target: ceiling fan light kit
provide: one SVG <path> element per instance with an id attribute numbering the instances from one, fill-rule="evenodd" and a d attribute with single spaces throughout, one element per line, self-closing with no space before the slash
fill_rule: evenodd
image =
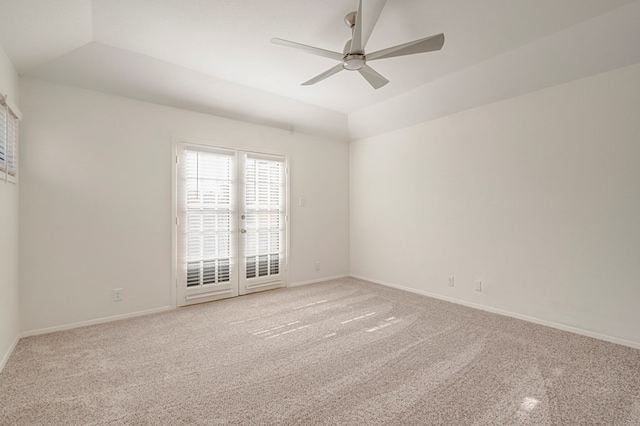
<path id="1" fill-rule="evenodd" d="M 349 54 L 344 57 L 342 64 L 344 69 L 352 71 L 362 69 L 366 64 L 366 59 L 364 55 L 356 54 Z"/>
<path id="2" fill-rule="evenodd" d="M 367 65 L 367 61 L 417 54 L 440 50 L 444 43 L 444 34 L 439 34 L 423 38 L 368 54 L 365 53 L 365 47 L 387 0 L 360 0 L 358 11 L 347 14 L 344 19 L 346 24 L 352 29 L 352 39 L 347 42 L 342 53 L 335 52 L 286 40 L 275 38 L 270 41 L 274 44 L 297 49 L 314 55 L 326 57 L 340 61 L 338 65 L 301 84 L 303 85 L 313 85 L 343 70 L 358 71 L 375 90 L 389 83 L 387 79 Z"/>

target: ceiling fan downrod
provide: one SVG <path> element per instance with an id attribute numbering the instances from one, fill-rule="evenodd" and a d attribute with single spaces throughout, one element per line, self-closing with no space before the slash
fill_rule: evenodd
<path id="1" fill-rule="evenodd" d="M 354 71 L 362 69 L 366 64 L 366 57 L 363 52 L 361 53 L 351 53 L 352 41 L 353 40 L 349 40 L 345 45 L 343 52 L 345 55 L 342 61 L 342 65 L 345 70 Z M 354 11 L 346 15 L 344 19 L 346 24 L 352 31 L 352 38 L 354 29 L 355 31 L 355 27 L 357 16 L 357 12 Z"/>

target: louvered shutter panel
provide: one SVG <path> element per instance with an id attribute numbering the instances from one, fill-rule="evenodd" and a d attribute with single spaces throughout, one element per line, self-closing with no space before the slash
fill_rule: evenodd
<path id="1" fill-rule="evenodd" d="M 257 155 L 248 154 L 245 163 L 245 185 L 246 237 L 245 250 L 246 280 L 272 277 L 278 275 L 282 272 L 282 265 L 284 258 L 284 232 L 286 227 L 284 214 L 286 206 L 285 192 L 286 184 L 284 161 L 270 159 Z"/>
<path id="2" fill-rule="evenodd" d="M 233 155 L 187 149 L 185 153 L 186 213 L 186 279 L 187 287 L 192 287 L 228 283 L 235 265 L 231 262 L 234 245 L 231 239 L 233 220 L 233 187 L 234 159 Z"/>
<path id="3" fill-rule="evenodd" d="M 7 135 L 7 120 L 8 114 L 6 106 L 0 103 L 0 171 L 5 173 L 6 169 Z"/>
<path id="4" fill-rule="evenodd" d="M 6 150 L 6 165 L 8 174 L 15 177 L 17 173 L 17 155 L 19 123 L 18 119 L 9 113 L 6 118 L 7 135 Z"/>

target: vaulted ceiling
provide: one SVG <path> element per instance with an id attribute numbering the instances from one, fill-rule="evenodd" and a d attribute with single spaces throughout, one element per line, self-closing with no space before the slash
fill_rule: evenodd
<path id="1" fill-rule="evenodd" d="M 362 112 L 501 57 L 562 33 L 568 29 L 591 22 L 594 31 L 602 31 L 603 40 L 611 28 L 598 26 L 604 16 L 625 7 L 639 18 L 638 0 L 388 0 L 369 42 L 368 52 L 441 32 L 447 36 L 444 48 L 438 52 L 380 60 L 374 67 L 392 83 L 375 91 L 355 72 L 342 72 L 313 86 L 300 86 L 303 82 L 336 64 L 332 60 L 273 45 L 269 39 L 279 37 L 339 52 L 351 35 L 343 16 L 357 8 L 357 0 L 225 0 L 0 0 L 0 44 L 22 75 L 163 104 L 231 116 L 244 114 L 249 121 L 274 121 L 295 123 L 297 114 L 321 115 L 346 127 L 346 115 Z M 612 46 L 594 46 L 594 61 L 608 61 L 612 66 L 633 62 L 636 58 L 619 59 L 620 64 L 615 64 L 601 52 L 618 47 L 614 39 Z M 545 79 L 553 84 L 556 71 L 561 75 L 564 70 L 544 69 Z M 545 52 L 527 58 L 531 67 L 544 58 Z"/>

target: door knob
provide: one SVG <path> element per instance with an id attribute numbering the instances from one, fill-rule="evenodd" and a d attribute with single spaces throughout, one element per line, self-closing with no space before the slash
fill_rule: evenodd
<path id="1" fill-rule="evenodd" d="M 247 232 L 246 229 L 242 229 L 239 231 L 243 234 L 245 234 Z"/>

